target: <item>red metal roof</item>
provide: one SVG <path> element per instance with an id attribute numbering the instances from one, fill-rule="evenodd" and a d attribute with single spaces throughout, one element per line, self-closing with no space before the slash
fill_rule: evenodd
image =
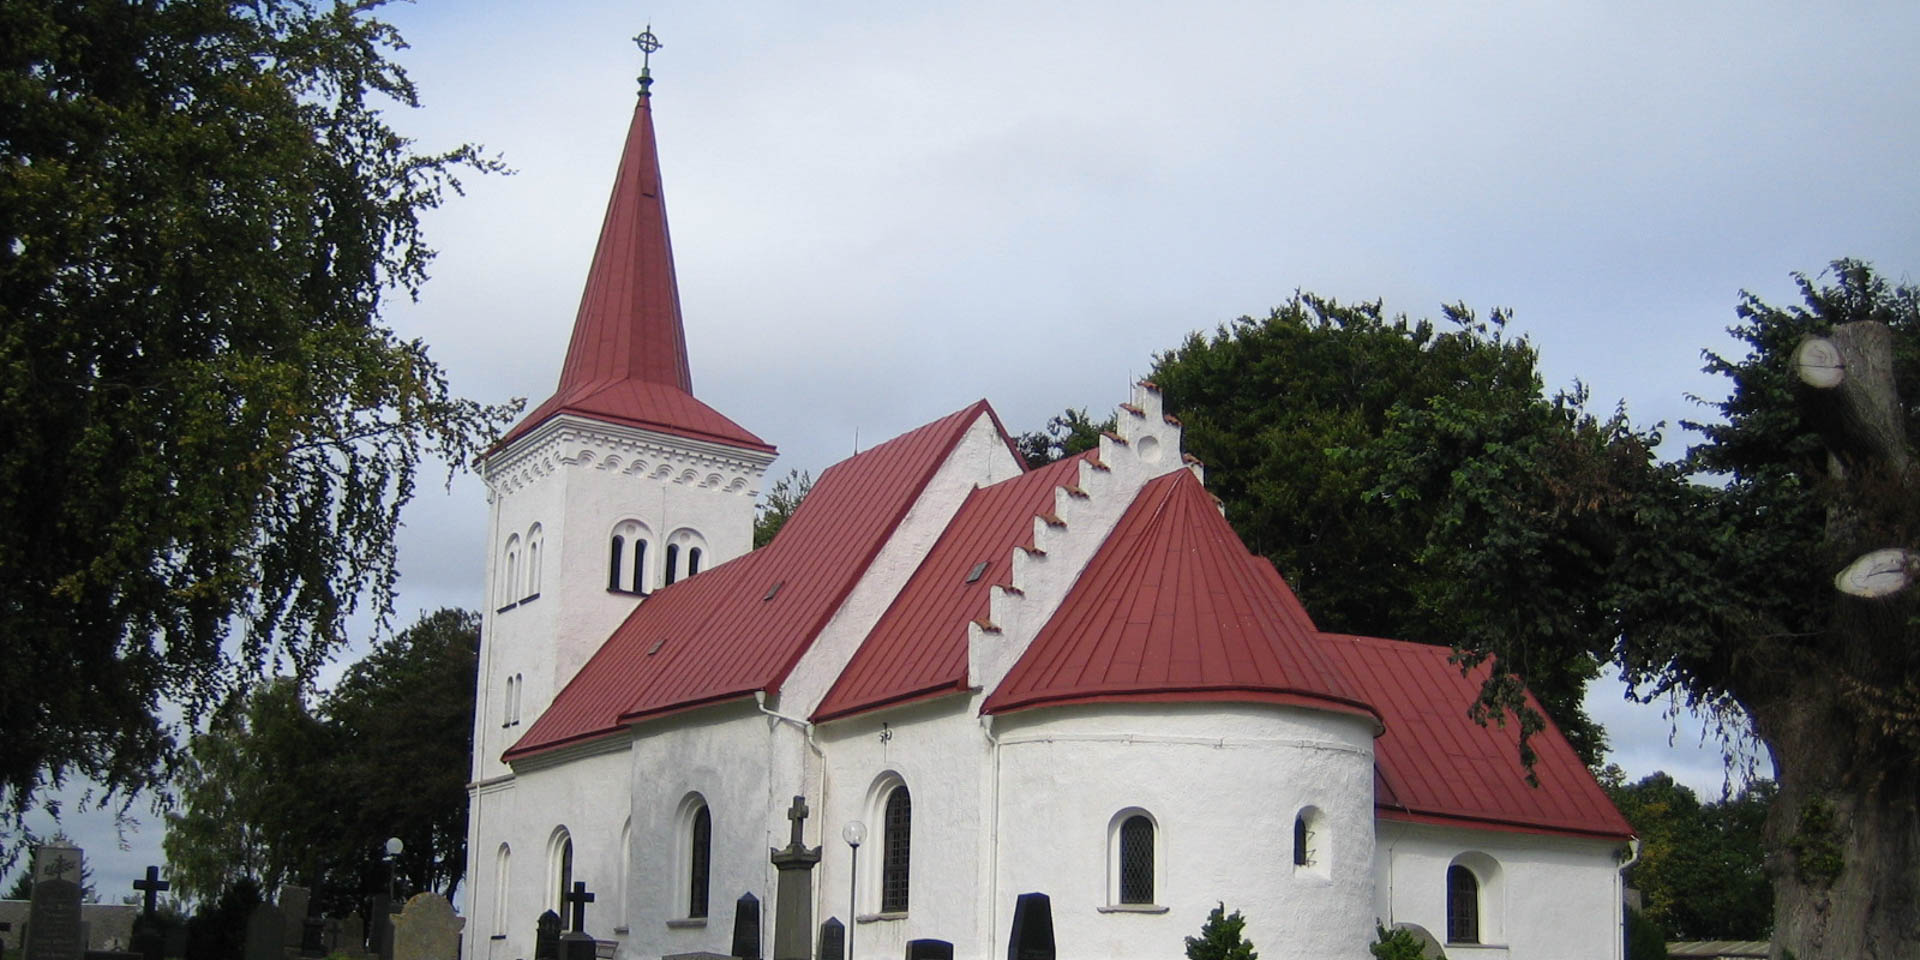
<path id="1" fill-rule="evenodd" d="M 825 472 L 771 544 L 658 591 L 640 603 L 504 757 L 510 760 L 617 731 L 624 723 L 776 688 L 836 610 L 971 424 L 993 412 L 983 400 L 835 465 Z"/>
<path id="2" fill-rule="evenodd" d="M 1336 654 L 1385 721 L 1386 732 L 1375 741 L 1377 810 L 1380 818 L 1507 830 L 1625 838 L 1633 831 L 1552 721 L 1530 741 L 1539 755 L 1534 769 L 1540 786 L 1530 787 L 1519 759 L 1517 726 L 1482 727 L 1467 715 L 1485 676 L 1484 666 L 1463 676 L 1448 647 L 1342 635 L 1322 635 L 1324 645 Z"/>
<path id="3" fill-rule="evenodd" d="M 1054 613 L 982 709 L 990 713 L 1069 703 L 1133 700 L 1227 700 L 1281 702 L 1378 717 L 1346 675 L 1340 660 L 1327 651 L 1304 608 L 1267 560 L 1250 554 L 1219 512 L 1213 498 L 1189 471 L 1180 470 L 1146 483 Z"/>
<path id="4" fill-rule="evenodd" d="M 1021 544 L 1031 545 L 1034 516 L 1053 510 L 1056 489 L 1077 480 L 1079 463 L 1098 452 L 1090 451 L 973 491 L 870 633 L 812 716 L 819 722 L 884 705 L 968 688 L 968 623 L 989 614 L 990 586 L 1010 584 L 1012 551 Z M 968 584 L 967 576 L 981 562 L 987 565 L 978 579 Z"/>
<path id="5" fill-rule="evenodd" d="M 650 107 L 650 96 L 638 97 L 556 392 L 504 436 L 496 450 L 557 414 L 567 412 L 728 445 L 768 451 L 774 448 L 693 396 Z"/>

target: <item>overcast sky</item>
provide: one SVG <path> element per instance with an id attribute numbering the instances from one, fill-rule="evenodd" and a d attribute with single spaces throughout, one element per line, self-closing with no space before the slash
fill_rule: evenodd
<path id="1" fill-rule="evenodd" d="M 1679 419 L 1705 416 L 1686 395 L 1722 396 L 1724 386 L 1700 373 L 1702 348 L 1725 351 L 1740 289 L 1783 304 L 1795 300 L 1790 274 L 1853 255 L 1901 280 L 1920 264 L 1920 57 L 1920 5 L 1905 3 L 1090 3 L 424 3 L 388 10 L 413 47 L 402 54 L 425 105 L 391 119 L 429 150 L 480 142 L 519 173 L 467 179 L 467 195 L 427 218 L 439 257 L 421 301 L 389 311 L 400 334 L 425 338 L 461 393 L 485 401 L 544 398 L 554 385 L 631 108 L 639 59 L 630 38 L 649 22 L 665 47 L 653 57 L 654 109 L 696 394 L 782 450 L 773 471 L 820 470 L 848 454 L 986 396 L 1014 431 L 1033 429 L 1067 405 L 1109 409 L 1163 349 L 1242 314 L 1262 314 L 1298 289 L 1431 317 L 1447 302 L 1508 309 L 1540 350 L 1550 389 L 1585 382 L 1602 411 L 1623 400 L 1637 423 L 1668 422 L 1680 453 Z M 406 515 L 399 622 L 443 605 L 480 606 L 486 505 L 478 481 L 462 477 L 445 496 L 431 483 Z M 1633 777 L 1664 768 L 1710 796 L 1721 789 L 1720 757 L 1684 725 L 1673 753 L 1660 709 L 1625 710 L 1617 684 L 1601 684 L 1589 699 Z M 158 828 L 150 821 L 118 852 L 106 817 L 70 817 L 110 901 L 158 854 Z"/>

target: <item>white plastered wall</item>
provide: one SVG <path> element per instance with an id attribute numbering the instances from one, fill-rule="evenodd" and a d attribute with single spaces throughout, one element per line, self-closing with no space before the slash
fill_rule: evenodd
<path id="1" fill-rule="evenodd" d="M 587 911 L 587 931 L 602 939 L 614 939 L 615 914 L 612 894 L 620 884 L 623 857 L 619 842 L 629 809 L 627 772 L 631 763 L 624 738 L 613 738 L 571 752 L 562 762 L 548 762 L 472 791 L 469 812 L 469 904 L 462 956 L 482 960 L 516 960 L 534 955 L 535 924 L 540 913 L 554 906 L 558 888 L 553 882 L 551 842 L 556 830 L 564 827 L 574 842 L 572 879 L 583 882 L 599 898 Z M 503 842 L 512 850 L 504 894 L 496 885 L 496 857 Z"/>
<path id="2" fill-rule="evenodd" d="M 1462 855 L 1481 881 L 1480 945 L 1446 943 L 1447 956 L 1463 960 L 1487 958 L 1542 960 L 1618 960 L 1622 952 L 1621 880 L 1618 867 L 1623 841 L 1447 827 L 1382 819 L 1378 820 L 1374 871 L 1375 911 L 1385 923 L 1416 923 L 1444 943 L 1447 937 L 1447 870 Z M 1489 875 L 1487 860 L 1498 866 Z"/>
<path id="3" fill-rule="evenodd" d="M 1362 717 L 1255 703 L 1085 705 L 1017 713 L 995 720 L 998 749 L 998 870 L 993 882 L 993 930 L 1004 939 L 1019 893 L 1048 893 L 1062 960 L 1178 956 L 1218 901 L 1248 916 L 1246 935 L 1267 960 L 1366 957 L 1372 929 L 1372 724 Z M 1111 825 L 1118 812 L 1144 810 L 1158 825 L 1154 906 L 1117 908 L 1111 881 Z M 1292 854 L 1294 817 L 1309 805 L 1321 812 L 1312 865 L 1297 869 Z"/>

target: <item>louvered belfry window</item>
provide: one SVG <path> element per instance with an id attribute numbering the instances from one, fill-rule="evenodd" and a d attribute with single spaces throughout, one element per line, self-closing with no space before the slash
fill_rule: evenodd
<path id="1" fill-rule="evenodd" d="M 689 865 L 689 887 L 688 918 L 703 918 L 708 916 L 708 897 L 711 866 L 711 820 L 710 809 L 703 805 L 694 815 L 691 832 L 691 847 Z"/>
<path id="2" fill-rule="evenodd" d="M 1155 873 L 1154 826 L 1151 820 L 1143 815 L 1135 815 L 1124 821 L 1120 829 L 1119 844 L 1119 899 L 1122 904 L 1150 904 L 1154 902 L 1154 877 Z"/>
<path id="3" fill-rule="evenodd" d="M 885 830 L 882 872 L 881 913 L 903 913 L 908 910 L 911 843 L 911 798 L 907 788 L 901 784 L 888 795 L 884 818 Z"/>
<path id="4" fill-rule="evenodd" d="M 1465 866 L 1453 865 L 1448 870 L 1447 938 L 1450 943 L 1467 944 L 1476 944 L 1480 942 L 1478 923 L 1479 917 L 1478 897 L 1479 889 L 1477 877 Z"/>

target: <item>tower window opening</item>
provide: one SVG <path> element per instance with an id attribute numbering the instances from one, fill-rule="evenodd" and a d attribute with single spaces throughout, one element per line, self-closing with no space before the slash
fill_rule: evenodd
<path id="1" fill-rule="evenodd" d="M 624 538 L 616 533 L 611 539 L 608 590 L 619 590 L 621 585 L 621 574 L 624 549 Z"/>
<path id="2" fill-rule="evenodd" d="M 665 547 L 665 566 L 664 579 L 666 584 L 670 585 L 676 582 L 678 573 L 677 569 L 679 549 L 678 545 L 670 543 Z"/>

